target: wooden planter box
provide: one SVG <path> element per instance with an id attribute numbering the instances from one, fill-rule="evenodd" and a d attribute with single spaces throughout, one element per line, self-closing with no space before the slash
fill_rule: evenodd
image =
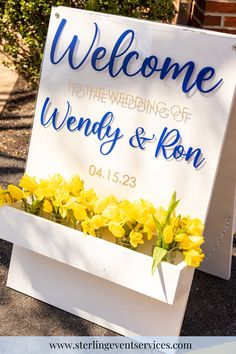
<path id="1" fill-rule="evenodd" d="M 178 335 L 180 330 L 193 275 L 194 269 L 182 262 L 177 265 L 162 262 L 153 276 L 151 274 L 152 257 L 133 251 L 109 242 L 52 222 L 5 205 L 0 210 L 0 237 L 16 245 L 13 250 L 14 256 L 11 264 L 8 281 L 8 286 L 82 317 L 125 335 Z M 34 262 L 34 267 L 29 266 Z M 14 272 L 10 270 L 14 268 Z"/>

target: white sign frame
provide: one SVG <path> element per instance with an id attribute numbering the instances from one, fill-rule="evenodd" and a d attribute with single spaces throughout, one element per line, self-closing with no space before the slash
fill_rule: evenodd
<path id="1" fill-rule="evenodd" d="M 22 213 L 14 219 L 27 225 L 26 239 L 22 236 L 21 241 L 16 240 L 11 223 L 7 218 L 5 208 L 0 214 L 4 224 L 5 238 L 17 244 L 13 248 L 11 263 L 7 285 L 17 290 L 92 321 L 125 335 L 179 335 L 193 275 L 193 270 L 188 267 L 181 268 L 185 276 L 177 282 L 174 291 L 176 298 L 172 297 L 172 302 L 164 301 L 158 297 L 154 300 L 151 295 L 144 292 L 138 294 L 135 287 L 129 289 L 117 281 L 115 272 L 109 281 L 99 274 L 91 278 L 92 270 L 79 266 L 77 270 L 72 263 L 65 264 L 57 254 L 66 248 L 62 245 L 50 251 L 42 247 L 46 225 L 45 221 L 37 220 L 36 224 L 33 216 L 27 216 Z M 229 168 L 228 151 L 233 149 L 226 144 L 234 142 L 232 136 L 227 138 L 224 148 L 220 167 L 210 208 L 206 230 L 207 242 L 206 253 L 215 250 L 209 258 L 208 264 L 203 270 L 223 277 L 228 278 L 230 269 L 230 243 L 232 239 L 230 235 L 230 226 L 225 232 L 224 239 L 219 247 L 214 247 L 218 240 L 211 230 L 220 228 L 222 220 L 212 224 L 211 212 L 219 201 L 221 197 L 215 192 L 223 189 L 218 186 L 219 180 L 225 182 L 232 172 Z M 229 120 L 231 114 L 230 124 L 234 124 L 230 108 L 233 98 L 235 84 L 231 82 L 229 73 L 227 73 L 227 88 L 222 103 L 222 109 L 218 114 L 218 119 L 215 125 L 219 130 L 217 152 L 209 155 L 217 159 L 210 164 L 214 171 L 208 168 L 207 191 L 204 202 L 199 201 L 199 188 L 194 193 L 195 202 L 185 196 L 184 189 L 179 188 L 183 206 L 181 212 L 188 212 L 195 216 L 205 219 L 208 208 L 213 187 L 213 181 L 220 158 L 220 152 L 223 148 L 223 142 Z M 44 90 L 49 91 L 53 88 L 46 85 L 44 79 L 51 72 L 45 63 L 48 53 L 46 44 L 46 49 L 37 104 L 30 150 L 26 172 L 37 177 L 44 177 L 50 173 L 63 172 L 63 167 L 59 167 L 62 160 L 67 165 L 68 155 L 64 155 L 60 161 L 51 157 L 59 156 L 48 151 L 49 159 L 43 164 L 39 154 L 47 156 L 47 133 L 42 144 L 38 131 L 39 126 L 37 120 L 42 112 L 42 104 L 41 95 Z M 185 35 L 193 40 L 200 36 L 202 40 L 210 36 L 215 47 L 216 42 L 220 44 L 218 53 L 226 51 L 228 58 L 232 59 L 232 54 L 229 49 L 235 42 L 235 36 L 212 33 L 205 31 L 144 22 L 149 30 L 152 26 L 168 35 L 173 32 L 178 36 Z M 129 20 L 113 16 L 93 13 L 60 7 L 53 9 L 51 16 L 58 18 L 57 14 L 77 14 L 82 17 L 101 19 L 101 21 L 129 23 L 137 29 L 140 22 L 136 20 Z M 95 285 L 100 289 L 102 284 L 105 288 L 99 295 L 99 300 L 94 306 L 94 299 L 86 296 Z M 227 210 L 227 215 L 232 214 L 232 197 L 218 209 L 217 214 Z M 55 289 L 62 286 L 66 288 L 68 293 L 65 301 Z M 163 193 L 159 203 L 166 205 L 172 191 Z M 129 298 L 132 309 L 132 317 L 124 306 L 123 298 Z M 65 171 L 69 174 L 78 173 L 73 161 L 71 166 Z M 143 325 L 138 319 L 149 316 L 150 326 Z M 152 195 L 151 190 L 141 195 L 141 188 L 135 197 L 147 197 Z M 98 316 L 98 312 L 101 302 L 105 302 L 107 308 Z M 119 156 L 113 160 L 112 168 L 121 161 Z M 31 244 L 30 237 L 34 233 L 37 243 Z M 51 234 L 56 233 L 58 227 L 55 223 L 52 227 Z M 121 197 L 127 194 L 116 184 Z M 106 302 L 108 293 L 116 303 Z M 231 179 L 228 191 L 231 197 L 233 183 Z M 217 267 L 216 258 L 219 251 L 221 262 Z M 119 246 L 110 245 L 115 255 Z M 150 159 L 146 159 L 145 169 L 148 170 Z M 71 294 L 80 293 L 79 299 L 75 299 Z M 57 141 L 59 134 L 51 138 L 51 142 Z M 225 253 L 222 247 L 224 243 L 228 245 Z M 164 284 L 169 281 L 167 275 L 163 280 Z M 49 34 L 54 32 L 50 23 Z M 83 289 L 78 285 L 80 280 L 83 284 Z M 215 95 L 218 97 L 221 86 Z M 219 115 L 224 113 L 220 122 Z M 202 107 L 198 106 L 199 111 L 202 112 Z M 106 77 L 102 81 L 105 86 Z M 52 143 L 52 151 L 56 147 Z M 160 168 L 165 165 L 161 161 Z M 221 264 L 227 264 L 224 269 Z M 123 294 L 121 300 L 118 294 Z M 232 129 L 228 128 L 228 135 Z M 118 322 L 121 316 L 123 321 Z M 227 71 L 224 66 L 223 73 Z M 179 167 L 175 170 L 180 172 Z M 197 103 L 202 102 L 200 98 Z"/>

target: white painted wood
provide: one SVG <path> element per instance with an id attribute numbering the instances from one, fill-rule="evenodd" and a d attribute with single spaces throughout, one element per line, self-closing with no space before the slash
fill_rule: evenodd
<path id="1" fill-rule="evenodd" d="M 235 187 L 236 165 L 236 98 L 234 102 L 223 148 L 221 159 L 214 187 L 210 206 L 206 222 L 204 233 L 206 240 L 205 244 L 203 244 L 203 249 L 207 259 L 201 265 L 200 270 L 225 279 L 229 279 L 231 274 L 232 249 L 233 241 L 233 236 L 236 229 L 235 218 L 236 209 L 235 198 Z"/>
<path id="2" fill-rule="evenodd" d="M 93 187 L 101 196 L 114 193 L 120 198 L 134 199 L 143 198 L 150 200 L 156 205 L 167 205 L 173 192 L 176 191 L 181 201 L 179 212 L 205 220 L 228 121 L 235 88 L 236 54 L 232 49 L 236 36 L 214 32 L 201 31 L 191 28 L 174 26 L 63 7 L 59 7 L 52 10 L 45 50 L 27 167 L 27 172 L 38 177 L 46 177 L 50 174 L 60 173 L 66 177 L 79 173 L 85 181 L 87 187 Z M 211 93 L 204 94 L 195 89 L 188 93 L 184 93 L 181 88 L 185 70 L 176 81 L 171 79 L 171 73 L 162 81 L 159 72 L 148 78 L 141 76 L 127 77 L 122 73 L 117 77 L 110 77 L 108 69 L 97 73 L 91 66 L 92 52 L 101 45 L 107 49 L 107 56 L 99 62 L 101 66 L 108 62 L 115 43 L 121 34 L 128 29 L 135 31 L 135 40 L 128 52 L 135 50 L 140 54 L 139 61 L 132 60 L 129 65 L 130 71 L 136 71 L 146 57 L 153 55 L 158 57 L 159 69 L 167 56 L 181 65 L 192 60 L 196 66 L 194 75 L 204 67 L 211 66 L 216 70 L 212 84 L 223 78 L 223 84 Z M 90 118 L 92 122 L 100 121 L 104 114 L 110 110 L 113 114 L 112 131 L 119 127 L 123 135 L 111 153 L 104 156 L 100 152 L 101 141 L 93 133 L 86 137 L 82 131 L 69 132 L 65 124 L 59 131 L 55 131 L 50 124 L 45 128 L 40 121 L 42 110 L 46 97 L 50 98 L 51 104 L 47 111 L 48 120 L 56 106 L 59 110 L 57 121 L 62 122 L 67 109 L 67 100 L 71 106 L 70 114 L 78 118 Z M 198 169 L 193 168 L 192 160 L 188 163 L 183 159 L 165 159 L 161 154 L 155 159 L 155 150 L 162 131 L 165 127 L 179 130 L 184 148 L 200 148 L 205 158 L 205 164 Z M 99 26 L 99 37 L 85 64 L 79 70 L 73 70 L 69 67 L 67 55 L 57 66 L 50 62 L 50 52 L 54 35 L 62 18 L 67 20 L 55 58 L 59 58 L 68 46 L 74 35 L 78 35 L 79 43 L 74 60 L 79 64 L 89 47 L 94 34 L 94 22 Z M 129 141 L 138 127 L 144 127 L 145 136 L 150 138 L 155 133 L 155 141 L 146 143 L 144 151 L 130 146 Z M 132 188 L 124 185 L 124 175 L 136 177 L 136 186 Z M 90 165 L 95 165 L 97 169 L 102 168 L 102 177 L 88 173 Z M 119 182 L 112 182 L 112 178 L 108 179 L 108 170 L 113 178 L 114 171 L 119 172 Z M 125 55 L 116 61 L 115 67 L 119 69 L 124 59 Z M 179 107 L 182 113 L 178 116 L 173 114 Z M 204 87 L 208 87 L 209 83 L 205 81 Z M 156 107 L 150 110 L 151 103 Z"/>
<path id="3" fill-rule="evenodd" d="M 178 298 L 173 305 L 166 304 L 137 292 L 62 263 L 35 253 L 20 247 L 14 246 L 7 286 L 40 300 L 83 318 L 126 336 L 144 335 L 145 336 L 178 336 L 180 332 L 192 279 L 190 272 L 185 280 L 188 285 L 183 293 Z"/>
<path id="4" fill-rule="evenodd" d="M 172 26 L 67 8 L 53 8 L 46 45 L 27 168 L 27 173 L 41 178 L 58 172 L 68 177 L 77 173 L 81 174 L 87 187 L 93 187 L 102 195 L 113 193 L 122 198 L 135 199 L 140 197 L 153 201 L 155 205 L 167 205 L 171 195 L 175 189 L 181 201 L 179 212 L 207 221 L 205 230 L 206 240 L 204 248 L 207 254 L 212 250 L 228 216 L 233 214 L 232 203 L 232 177 L 235 173 L 235 133 L 229 128 L 226 136 L 227 125 L 231 114 L 231 127 L 235 109 L 231 110 L 235 87 L 236 53 L 232 48 L 236 42 L 236 37 L 232 35 Z M 91 54 L 85 65 L 78 70 L 73 70 L 69 67 L 67 57 L 59 65 L 53 65 L 50 61 L 50 51 L 54 35 L 62 18 L 67 20 L 57 52 L 57 58 L 66 49 L 74 34 L 78 35 L 80 42 L 75 60 L 79 62 L 88 48 L 94 32 L 94 21 L 99 27 L 99 39 L 95 46 L 105 46 L 109 56 L 118 37 L 127 29 L 132 29 L 135 33 L 135 41 L 130 50 L 137 50 L 140 54 L 139 65 L 144 58 L 155 54 L 158 58 L 160 67 L 166 57 L 171 57 L 174 62 L 185 63 L 190 60 L 194 61 L 197 70 L 209 65 L 214 67 L 216 73 L 214 80 L 223 79 L 222 85 L 209 94 L 203 94 L 196 90 L 185 95 L 181 89 L 181 76 L 177 81 L 167 78 L 160 80 L 158 72 L 154 77 L 145 78 L 140 75 L 127 78 L 124 74 L 112 79 L 106 70 L 102 72 L 95 72 L 91 66 Z M 119 127 L 124 136 L 118 142 L 111 154 L 104 156 L 99 151 L 101 143 L 93 134 L 85 138 L 83 132 L 70 132 L 64 127 L 59 131 L 53 130 L 51 126 L 44 128 L 40 122 L 42 107 L 46 97 L 50 97 L 49 117 L 55 107 L 59 108 L 58 121 L 63 121 L 68 101 L 71 106 L 71 114 L 77 117 L 89 117 L 93 121 L 99 121 L 106 112 L 111 111 L 114 115 L 112 129 Z M 164 127 L 180 130 L 183 145 L 201 149 L 207 163 L 198 170 L 183 160 L 175 161 L 173 158 L 167 161 L 161 156 L 155 158 L 154 153 L 158 139 Z M 205 262 L 201 269 L 227 279 L 230 275 L 232 231 L 231 225 L 224 242 L 218 249 L 215 256 Z M 144 127 L 147 136 L 156 135 L 155 143 L 147 143 L 144 150 L 130 148 L 129 140 L 138 126 Z M 122 184 L 124 175 L 136 177 L 136 185 L 133 189 Z M 160 110 L 155 113 L 144 109 L 148 101 L 157 103 Z M 136 100 L 143 103 L 142 108 L 134 108 L 121 100 Z M 98 171 L 102 167 L 102 177 L 89 174 L 89 168 L 93 164 Z M 119 183 L 112 182 L 112 178 L 108 180 L 108 171 L 112 176 L 115 171 L 119 172 Z M 173 116 L 170 112 L 178 107 L 185 111 L 179 116 Z M 216 173 L 222 150 L 223 154 L 217 177 Z M 137 65 L 134 59 L 129 67 Z M 227 140 L 223 149 L 223 143 L 225 136 Z M 120 100 L 111 99 L 118 96 Z M 121 65 L 123 58 L 118 62 Z M 108 31 L 112 27 L 112 33 Z"/>
<path id="5" fill-rule="evenodd" d="M 80 173 L 88 186 L 93 187 L 102 195 L 114 193 L 119 197 L 131 199 L 146 198 L 158 205 L 166 205 L 175 189 L 182 202 L 180 212 L 205 220 L 208 208 L 228 122 L 235 86 L 236 52 L 232 50 L 236 36 L 171 26 L 60 7 L 53 9 L 47 39 L 27 168 L 27 173 L 43 178 L 53 173 L 61 173 L 67 177 Z M 177 266 L 162 262 L 154 277 L 150 275 L 152 258 L 92 237 L 8 207 L 0 208 L 1 237 L 14 243 L 8 282 L 10 287 L 125 335 L 179 335 L 194 270 L 181 263 Z M 77 71 L 69 69 L 66 59 L 57 66 L 49 62 L 50 47 L 59 22 L 64 17 L 68 21 L 59 45 L 65 50 L 75 33 L 80 37 L 77 61 L 88 47 L 94 28 L 94 21 L 99 25 L 99 45 L 105 46 L 110 55 L 116 39 L 128 28 L 134 29 L 136 38 L 132 50 L 139 51 L 141 60 L 152 55 L 157 55 L 160 65 L 168 57 L 181 64 L 194 60 L 198 72 L 202 67 L 211 66 L 216 70 L 215 80 L 223 79 L 223 84 L 209 95 L 200 94 L 197 90 L 185 95 L 181 90 L 181 80 L 136 77 L 130 78 L 120 77 L 112 78 L 106 73 L 93 72 L 89 62 Z M 113 128 L 119 127 L 124 135 L 110 155 L 104 156 L 99 153 L 101 142 L 96 136 L 85 137 L 81 132 L 53 131 L 50 126 L 45 129 L 40 123 L 41 110 L 46 97 L 50 97 L 53 109 L 57 107 L 60 113 L 58 119 L 62 120 L 69 100 L 71 107 L 71 114 L 77 117 L 90 117 L 93 122 L 99 121 L 106 112 L 112 111 L 114 116 Z M 200 148 L 207 162 L 200 170 L 194 169 L 191 162 L 166 160 L 161 156 L 155 157 L 156 144 L 164 127 L 180 130 L 184 147 Z M 112 91 L 131 97 L 163 104 L 167 115 L 149 113 L 107 100 L 99 100 L 94 96 L 74 94 L 73 84 L 83 90 L 91 87 L 109 95 Z M 143 151 L 129 147 L 129 140 L 138 126 L 144 127 L 148 137 L 155 133 L 156 140 Z M 206 269 L 211 273 L 224 276 L 229 274 L 229 236 L 226 248 L 219 246 L 220 254 L 217 267 L 215 261 Z M 220 219 L 232 211 L 230 197 L 214 215 L 215 205 L 223 198 L 214 192 L 208 220 L 212 224 L 214 218 Z M 107 178 L 108 170 L 112 172 L 118 171 L 121 175 L 135 176 L 137 183 L 133 189 L 122 184 L 122 177 L 116 184 Z M 227 183 L 225 176 L 219 177 L 224 168 L 220 166 L 215 188 L 221 193 Z M 206 249 L 211 250 L 216 238 L 212 225 L 207 233 Z M 169 114 L 173 107 L 179 107 L 186 112 L 181 121 Z M 89 165 L 95 165 L 97 169 L 102 168 L 103 178 L 89 175 Z M 222 163 L 230 164 L 223 152 Z M 222 187 L 217 188 L 217 183 L 222 183 Z M 218 232 L 219 224 L 215 223 Z"/>
<path id="6" fill-rule="evenodd" d="M 130 289 L 171 304 L 175 301 L 176 294 L 181 294 L 185 292 L 189 285 L 185 279 L 193 275 L 193 269 L 182 262 L 177 265 L 162 262 L 153 276 L 151 274 L 152 257 L 139 253 L 98 238 L 84 234 L 76 230 L 52 222 L 7 206 L 0 209 L 1 238 L 35 252 L 110 281 Z"/>

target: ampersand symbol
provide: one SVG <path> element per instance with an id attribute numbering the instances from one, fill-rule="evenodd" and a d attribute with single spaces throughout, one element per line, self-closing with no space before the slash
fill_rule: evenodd
<path id="1" fill-rule="evenodd" d="M 144 150 L 145 148 L 145 146 L 144 146 L 146 142 L 151 142 L 155 140 L 155 134 L 153 134 L 151 138 L 144 137 L 145 131 L 143 127 L 138 127 L 136 130 L 135 135 L 134 135 L 129 139 L 129 143 L 132 147 L 137 148 L 141 148 L 139 149 Z"/>

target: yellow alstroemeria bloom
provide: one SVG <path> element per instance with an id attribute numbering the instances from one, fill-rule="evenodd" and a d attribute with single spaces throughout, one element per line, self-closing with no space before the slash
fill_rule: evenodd
<path id="1" fill-rule="evenodd" d="M 96 236 L 96 234 L 94 226 L 91 222 L 92 221 L 88 218 L 86 218 L 83 222 L 82 220 L 81 226 L 83 230 L 84 233 L 94 236 Z"/>
<path id="2" fill-rule="evenodd" d="M 73 203 L 71 208 L 73 212 L 74 216 L 76 219 L 76 220 L 80 222 L 81 221 L 85 220 L 87 218 L 87 214 L 86 209 L 83 205 L 77 203 Z"/>
<path id="3" fill-rule="evenodd" d="M 121 238 L 125 235 L 125 231 L 123 227 L 119 224 L 121 223 L 113 222 L 111 222 L 108 224 L 108 228 L 113 235 L 117 238 Z"/>
<path id="4" fill-rule="evenodd" d="M 172 226 L 171 225 L 167 225 L 163 230 L 163 237 L 164 241 L 166 244 L 170 244 L 173 240 L 174 235 Z"/>
<path id="5" fill-rule="evenodd" d="M 29 191 L 30 193 L 34 193 L 37 188 L 38 188 L 38 184 L 35 177 L 30 177 L 29 175 L 25 174 L 21 179 L 19 185 L 21 187 L 25 190 Z"/>
<path id="6" fill-rule="evenodd" d="M 43 204 L 43 211 L 47 213 L 52 213 L 53 208 L 52 204 L 49 200 L 45 200 Z"/>
<path id="7" fill-rule="evenodd" d="M 79 175 L 77 175 L 73 176 L 70 180 L 68 185 L 69 187 L 69 192 L 74 196 L 78 196 L 79 192 L 83 189 L 83 182 L 80 177 Z"/>
<path id="8" fill-rule="evenodd" d="M 186 264 L 193 267 L 199 267 L 201 263 L 204 258 L 204 254 L 203 253 L 199 253 L 199 251 L 195 249 L 190 249 L 189 251 L 183 252 L 185 259 Z"/>
<path id="9" fill-rule="evenodd" d="M 21 189 L 15 186 L 16 185 L 9 184 L 7 189 L 10 195 L 14 200 L 19 201 L 23 199 L 24 195 Z"/>
<path id="10" fill-rule="evenodd" d="M 93 209 L 96 214 L 101 214 L 106 207 L 110 204 L 116 203 L 117 201 L 116 197 L 113 195 L 109 195 L 108 197 L 102 198 L 98 198 L 94 203 Z"/>
<path id="11" fill-rule="evenodd" d="M 142 233 L 138 232 L 137 232 L 133 230 L 134 231 L 131 231 L 129 236 L 130 238 L 130 244 L 135 248 L 140 244 L 144 244 L 143 237 Z"/>

